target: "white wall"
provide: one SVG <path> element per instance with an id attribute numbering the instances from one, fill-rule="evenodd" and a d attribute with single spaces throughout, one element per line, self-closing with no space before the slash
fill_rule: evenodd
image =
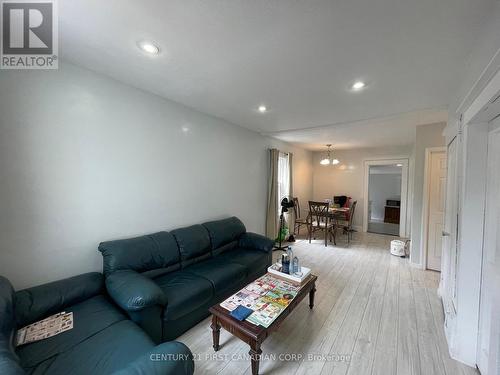
<path id="1" fill-rule="evenodd" d="M 311 153 L 247 130 L 69 64 L 63 62 L 59 71 L 0 71 L 0 80 L 0 273 L 10 279 L 17 289 L 84 272 L 102 269 L 101 256 L 96 249 L 100 241 L 171 229 L 230 215 L 238 215 L 251 231 L 264 232 L 267 192 L 268 147 L 276 147 L 294 153 L 295 193 L 303 200 L 310 199 L 312 175 Z"/>
<path id="2" fill-rule="evenodd" d="M 450 108 L 451 117 L 445 133 L 449 142 L 455 135 L 458 139 L 457 152 L 460 196 L 459 203 L 456 275 L 456 291 L 457 309 L 444 309 L 446 320 L 445 330 L 451 356 L 456 359 L 473 366 L 477 363 L 477 344 L 480 307 L 479 298 L 481 283 L 483 248 L 483 230 L 486 176 L 485 164 L 487 145 L 486 124 L 466 123 L 471 118 L 482 110 L 483 105 L 489 102 L 498 90 L 498 85 L 493 89 L 489 86 L 498 80 L 500 61 L 500 1 L 491 2 L 494 9 L 489 13 L 490 19 L 483 22 L 481 36 L 474 45 L 474 50 L 458 85 L 460 89 L 454 95 L 455 99 Z M 490 364 L 481 370 L 486 374 L 491 375 L 500 373 L 498 365 L 498 349 L 494 346 L 499 336 L 498 326 L 493 326 L 490 332 Z M 443 264 L 440 290 L 446 307 L 452 296 L 448 285 L 451 281 L 450 268 L 447 264 Z M 483 307 L 499 302 L 488 300 Z M 448 258 L 449 254 L 443 253 L 443 258 Z M 459 119 L 464 121 L 458 126 Z"/>
<path id="3" fill-rule="evenodd" d="M 458 89 L 453 94 L 450 109 L 450 115 L 459 118 L 461 113 L 465 111 L 492 77 L 497 73 L 500 50 L 500 1 L 496 0 L 489 2 L 492 8 L 489 14 L 489 19 L 485 19 L 478 27 L 482 29 L 479 31 L 480 36 L 474 44 L 473 50 L 465 65 L 459 81 L 457 83 Z"/>
<path id="4" fill-rule="evenodd" d="M 410 158 L 411 146 L 397 146 L 378 148 L 370 148 L 335 151 L 334 156 L 340 160 L 340 164 L 333 166 L 324 166 L 319 164 L 320 160 L 324 158 L 325 152 L 315 152 L 313 156 L 313 199 L 321 201 L 327 198 L 331 198 L 335 195 L 347 195 L 358 201 L 354 221 L 354 225 L 361 229 L 363 221 L 364 204 L 363 200 L 364 160 L 374 160 L 388 158 Z"/>
<path id="5" fill-rule="evenodd" d="M 402 178 L 401 173 L 397 174 L 381 173 L 370 173 L 369 188 L 369 202 L 371 202 L 371 214 L 370 218 L 374 220 L 384 221 L 386 201 L 389 199 L 401 199 L 401 186 Z"/>
<path id="6" fill-rule="evenodd" d="M 444 146 L 445 140 L 443 133 L 446 123 L 433 124 L 417 126 L 414 153 L 414 163 L 413 198 L 411 226 L 411 242 L 410 261 L 416 265 L 423 266 L 421 263 L 423 258 L 420 247 L 421 243 L 422 227 L 423 198 L 424 180 L 425 156 L 426 148 Z"/>

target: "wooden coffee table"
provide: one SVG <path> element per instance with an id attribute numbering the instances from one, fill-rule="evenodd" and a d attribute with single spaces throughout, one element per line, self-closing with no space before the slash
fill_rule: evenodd
<path id="1" fill-rule="evenodd" d="M 209 310 L 212 315 L 212 323 L 211 325 L 213 337 L 213 347 L 215 351 L 219 350 L 220 327 L 222 327 L 227 331 L 239 338 L 250 346 L 249 354 L 251 358 L 252 374 L 257 375 L 259 370 L 259 366 L 260 356 L 262 352 L 260 347 L 264 340 L 274 331 L 278 329 L 281 324 L 285 319 L 304 298 L 309 294 L 309 306 L 311 310 L 314 306 L 315 284 L 318 276 L 311 275 L 307 281 L 301 288 L 296 296 L 286 308 L 267 329 L 262 326 L 258 326 L 246 321 L 239 321 L 230 316 L 230 312 L 218 304 L 211 307 Z"/>

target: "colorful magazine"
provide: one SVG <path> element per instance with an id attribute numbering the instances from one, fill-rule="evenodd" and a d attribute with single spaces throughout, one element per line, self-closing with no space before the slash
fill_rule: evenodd
<path id="1" fill-rule="evenodd" d="M 73 328 L 73 313 L 60 312 L 47 318 L 29 325 L 18 330 L 16 338 L 16 346 L 18 346 L 37 341 L 48 338 L 69 330 Z"/>
<path id="2" fill-rule="evenodd" d="M 285 309 L 296 296 L 300 287 L 283 280 L 274 277 L 269 274 L 266 274 L 248 285 L 244 288 L 221 303 L 221 307 L 231 311 L 241 305 L 251 309 L 254 311 L 246 320 L 254 324 L 263 326 L 267 328 Z"/>

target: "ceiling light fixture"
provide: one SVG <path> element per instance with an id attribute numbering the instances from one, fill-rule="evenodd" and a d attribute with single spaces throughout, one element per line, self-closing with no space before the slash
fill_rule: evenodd
<path id="1" fill-rule="evenodd" d="M 404 165 L 400 163 L 399 163 L 395 165 L 398 167 L 402 167 Z"/>
<path id="2" fill-rule="evenodd" d="M 362 81 L 356 81 L 352 86 L 352 90 L 357 91 L 362 90 L 367 85 Z"/>
<path id="3" fill-rule="evenodd" d="M 332 150 L 331 149 L 332 144 L 326 144 L 327 148 L 328 148 L 326 157 L 321 160 L 320 163 L 322 165 L 331 165 L 329 164 L 336 165 L 340 163 L 340 162 L 338 159 L 334 158 L 332 160 L 331 154 Z"/>
<path id="4" fill-rule="evenodd" d="M 145 52 L 151 55 L 158 55 L 160 51 L 160 49 L 157 45 L 152 42 L 148 41 L 143 41 L 138 43 L 138 47 L 144 52 Z"/>
<path id="5" fill-rule="evenodd" d="M 267 108 L 265 105 L 261 105 L 258 107 L 258 111 L 261 113 L 263 113 L 267 112 L 268 109 Z"/>

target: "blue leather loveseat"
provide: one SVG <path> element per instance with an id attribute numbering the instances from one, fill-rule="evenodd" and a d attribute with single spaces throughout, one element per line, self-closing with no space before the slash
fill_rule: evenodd
<path id="1" fill-rule="evenodd" d="M 226 219 L 178 229 L 168 232 L 161 232 L 134 238 L 105 242 L 100 244 L 99 249 L 103 256 L 104 271 L 108 293 L 129 315 L 138 324 L 157 342 L 174 339 L 208 315 L 208 308 L 226 298 L 251 281 L 264 274 L 271 263 L 273 242 L 264 236 L 252 233 L 247 233 L 244 225 L 236 216 Z"/>
<path id="2" fill-rule="evenodd" d="M 109 299 L 105 293 L 103 276 L 99 273 L 90 273 L 15 292 L 7 279 L 0 277 L 0 374 L 5 375 L 35 374 L 56 375 L 192 375 L 194 370 L 193 356 L 186 346 L 177 342 L 169 342 L 158 346 Z M 14 348 L 13 341 L 17 329 L 62 311 L 73 312 L 74 324 L 73 329 L 43 340 Z"/>

